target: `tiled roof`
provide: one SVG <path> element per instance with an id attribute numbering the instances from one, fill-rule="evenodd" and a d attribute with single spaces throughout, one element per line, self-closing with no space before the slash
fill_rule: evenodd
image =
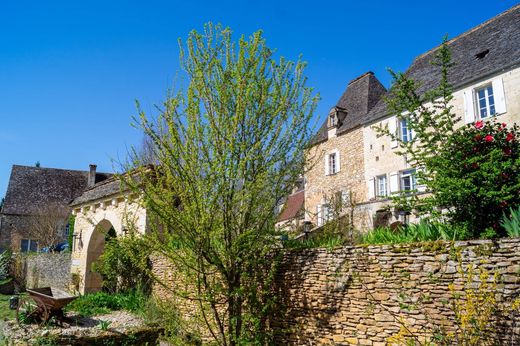
<path id="1" fill-rule="evenodd" d="M 303 210 L 304 200 L 304 191 L 302 190 L 291 195 L 287 197 L 287 200 L 283 209 L 278 218 L 278 222 L 289 220 L 297 217 L 299 213 Z"/>
<path id="2" fill-rule="evenodd" d="M 76 198 L 69 204 L 73 207 L 92 201 L 118 194 L 121 190 L 121 183 L 120 179 L 115 177 L 111 177 L 111 178 L 96 184 L 92 187 L 86 190 L 80 195 Z"/>
<path id="3" fill-rule="evenodd" d="M 2 211 L 3 214 L 20 215 L 32 215 L 37 213 L 51 203 L 65 206 L 84 191 L 87 186 L 89 171 L 84 171 L 70 170 L 13 165 Z M 101 181 L 106 179 L 111 175 L 104 173 L 96 173 L 96 181 Z"/>
<path id="4" fill-rule="evenodd" d="M 349 82 L 346 89 L 336 104 L 335 108 L 346 112 L 346 116 L 342 119 L 338 126 L 337 133 L 340 134 L 361 125 L 365 116 L 379 100 L 386 90 L 372 72 L 368 72 Z M 325 119 L 323 124 L 313 139 L 311 144 L 315 144 L 327 140 L 328 132 L 328 119 Z"/>

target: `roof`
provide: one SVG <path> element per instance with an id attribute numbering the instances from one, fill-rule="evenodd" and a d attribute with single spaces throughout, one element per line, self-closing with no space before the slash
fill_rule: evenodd
<path id="1" fill-rule="evenodd" d="M 89 171 L 68 170 L 52 168 L 46 168 L 27 166 L 13 165 L 2 211 L 3 214 L 20 215 L 32 215 L 36 214 L 50 204 L 65 205 L 78 196 L 86 189 L 87 186 Z M 106 179 L 111 175 L 104 173 L 96 173 L 96 181 L 101 181 Z"/>
<path id="2" fill-rule="evenodd" d="M 346 116 L 341 119 L 336 133 L 340 134 L 361 125 L 367 113 L 373 108 L 387 90 L 374 75 L 373 72 L 368 72 L 360 76 L 349 82 L 346 89 L 336 104 L 332 111 L 337 111 L 346 112 Z M 328 139 L 328 119 L 325 120 L 316 135 L 310 144 L 316 144 Z"/>
<path id="3" fill-rule="evenodd" d="M 510 9 L 466 32 L 452 39 L 447 43 L 451 52 L 453 65 L 449 71 L 448 78 L 454 89 L 459 89 L 469 84 L 520 65 L 520 5 L 516 5 Z M 417 57 L 405 73 L 408 77 L 418 81 L 420 86 L 418 92 L 423 93 L 437 86 L 441 76 L 439 68 L 430 64 L 440 46 L 439 46 Z M 385 101 L 381 99 L 378 103 L 369 113 L 365 119 L 366 124 L 390 115 Z"/>
<path id="4" fill-rule="evenodd" d="M 299 212 L 303 209 L 304 201 L 304 191 L 302 190 L 291 195 L 287 197 L 287 200 L 284 207 L 278 218 L 278 222 L 289 220 L 294 218 L 298 216 Z"/>
<path id="5" fill-rule="evenodd" d="M 69 205 L 73 207 L 108 197 L 116 195 L 128 190 L 128 186 L 121 177 L 124 176 L 131 179 L 133 183 L 139 183 L 141 179 L 140 173 L 153 171 L 160 174 L 159 166 L 151 164 L 148 164 L 132 169 L 120 175 L 113 175 L 108 179 L 102 181 L 87 189 L 79 196 L 73 200 Z"/>
<path id="6" fill-rule="evenodd" d="M 72 207 L 110 196 L 117 194 L 121 192 L 121 182 L 119 178 L 114 176 L 106 180 L 96 184 L 92 187 L 86 190 L 80 195 L 75 198 L 70 204 Z"/>

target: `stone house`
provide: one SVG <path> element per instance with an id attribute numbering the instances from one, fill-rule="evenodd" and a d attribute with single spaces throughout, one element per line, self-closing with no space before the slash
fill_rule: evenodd
<path id="1" fill-rule="evenodd" d="M 384 136 L 379 138 L 373 127 L 379 125 L 386 126 L 403 140 L 411 139 L 413 135 L 405 120 L 399 121 L 395 114 L 389 114 L 384 97 L 387 92 L 372 73 L 367 73 L 351 82 L 336 106 L 331 110 L 315 138 L 309 156 L 309 169 L 305 176 L 305 199 L 306 219 L 318 225 L 323 224 L 330 216 L 328 198 L 331 194 L 349 191 L 356 205 L 356 226 L 361 229 L 371 229 L 377 213 L 388 214 L 388 223 L 407 217 L 395 211 L 388 213 L 389 196 L 402 191 L 411 190 L 424 191 L 423 186 L 417 186 L 415 177 L 416 167 L 411 167 L 405 157 L 394 154 L 398 144 Z M 462 118 L 460 125 L 493 118 L 508 124 L 520 122 L 520 4 L 449 41 L 453 65 L 449 73 L 450 82 L 454 88 L 453 111 Z M 416 58 L 405 73 L 420 83 L 419 93 L 427 91 L 436 85 L 440 77 L 438 69 L 430 63 L 437 47 Z"/>
<path id="2" fill-rule="evenodd" d="M 33 229 L 36 222 L 43 222 L 44 218 L 54 217 L 58 234 L 62 241 L 66 239 L 68 227 L 67 220 L 70 213 L 69 203 L 83 192 L 89 186 L 108 178 L 111 174 L 97 173 L 95 165 L 90 165 L 90 171 L 70 170 L 13 165 L 3 206 L 0 215 L 0 250 L 10 249 L 15 252 L 36 251 L 40 249 L 38 235 Z"/>
<path id="3" fill-rule="evenodd" d="M 292 231 L 298 230 L 301 226 L 302 227 L 305 220 L 304 205 L 304 201 L 305 193 L 303 189 L 299 188 L 286 198 L 286 200 L 280 207 L 280 212 L 278 216 L 277 221 L 275 226 L 277 230 Z"/>
<path id="4" fill-rule="evenodd" d="M 365 182 L 364 165 L 363 122 L 367 115 L 387 91 L 372 72 L 368 72 L 350 82 L 335 106 L 331 109 L 326 119 L 312 142 L 312 147 L 307 151 L 308 162 L 305 175 L 305 204 L 306 220 L 318 226 L 323 225 L 332 215 L 331 199 L 336 196 L 348 203 L 358 203 L 366 201 L 367 189 Z"/>

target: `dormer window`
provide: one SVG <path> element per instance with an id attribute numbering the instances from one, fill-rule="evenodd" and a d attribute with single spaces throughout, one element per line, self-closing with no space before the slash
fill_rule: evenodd
<path id="1" fill-rule="evenodd" d="M 336 127 L 338 120 L 337 122 L 337 118 L 336 113 L 334 113 L 329 115 L 329 127 Z"/>

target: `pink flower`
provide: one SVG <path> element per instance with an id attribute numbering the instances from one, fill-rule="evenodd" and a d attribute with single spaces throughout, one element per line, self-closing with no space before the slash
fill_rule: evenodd
<path id="1" fill-rule="evenodd" d="M 506 137 L 506 141 L 509 141 L 507 142 L 514 140 L 515 138 L 515 137 L 513 133 L 508 133 Z"/>
<path id="2" fill-rule="evenodd" d="M 484 137 L 485 141 L 488 142 L 492 142 L 494 140 L 493 136 L 489 135 L 488 135 Z"/>
<path id="3" fill-rule="evenodd" d="M 507 126 L 507 124 L 505 123 L 500 124 L 502 125 L 502 128 L 506 128 Z"/>
<path id="4" fill-rule="evenodd" d="M 478 121 L 475 123 L 475 128 L 479 129 L 483 127 L 484 125 L 482 120 Z"/>

